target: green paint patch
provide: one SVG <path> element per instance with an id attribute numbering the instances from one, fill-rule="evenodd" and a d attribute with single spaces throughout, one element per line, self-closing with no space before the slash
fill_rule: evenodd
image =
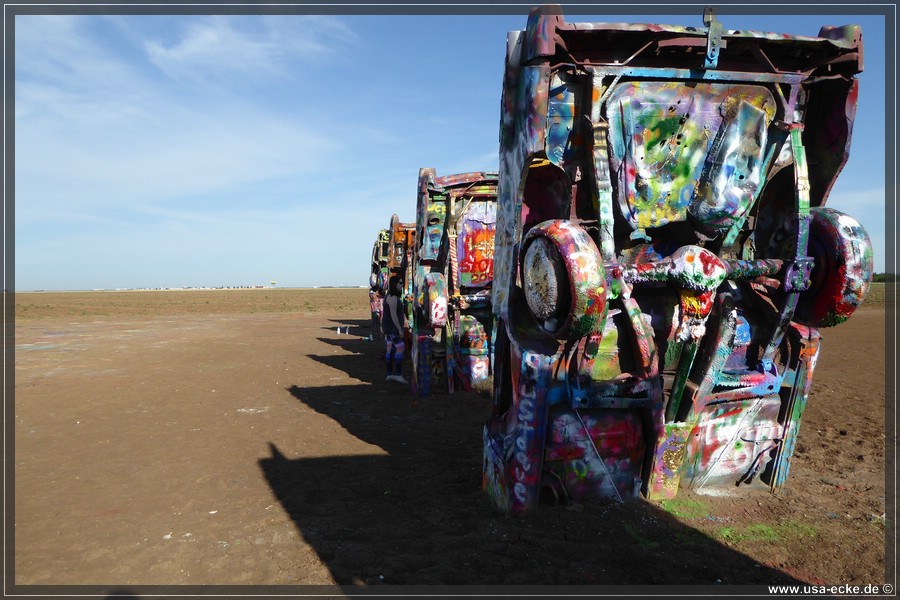
<path id="1" fill-rule="evenodd" d="M 783 523 L 773 525 L 765 524 L 756 524 L 744 526 L 730 526 L 718 528 L 715 532 L 716 536 L 725 541 L 736 543 L 776 542 L 791 539 L 815 537 L 818 533 L 815 527 L 794 521 L 788 521 Z"/>
<path id="2" fill-rule="evenodd" d="M 709 515 L 709 507 L 704 503 L 696 500 L 686 499 L 672 499 L 668 500 L 662 500 L 660 503 L 662 509 L 676 517 L 691 519 L 703 518 Z"/>
<path id="3" fill-rule="evenodd" d="M 680 358 L 684 344 L 677 342 L 671 342 L 666 349 L 664 362 L 666 367 L 673 369 L 677 367 L 679 358 Z"/>

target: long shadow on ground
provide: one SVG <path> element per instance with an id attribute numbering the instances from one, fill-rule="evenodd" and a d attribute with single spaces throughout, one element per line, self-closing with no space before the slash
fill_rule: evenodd
<path id="1" fill-rule="evenodd" d="M 582 506 L 541 508 L 535 515 L 520 519 L 509 518 L 497 512 L 481 489 L 482 425 L 489 411 L 489 398 L 475 394 L 436 395 L 413 407 L 407 387 L 384 380 L 380 344 L 353 336 L 322 340 L 342 347 L 353 354 L 311 357 L 370 385 L 313 388 L 289 387 L 286 391 L 303 404 L 337 421 L 353 436 L 384 449 L 386 455 L 291 459 L 271 444 L 271 455 L 259 463 L 277 498 L 341 585 L 377 584 L 422 585 L 729 585 L 802 584 L 784 573 L 758 564 L 752 559 L 688 527 L 654 505 L 641 500 L 620 504 L 593 503 Z"/>

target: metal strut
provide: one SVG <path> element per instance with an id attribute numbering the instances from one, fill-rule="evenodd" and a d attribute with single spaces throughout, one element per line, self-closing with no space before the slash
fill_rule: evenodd
<path id="1" fill-rule="evenodd" d="M 708 27 L 707 38 L 707 46 L 704 65 L 705 69 L 716 69 L 722 42 L 722 35 L 723 29 L 722 24 L 715 20 L 715 11 L 712 6 L 708 6 L 704 10 L 703 20 L 706 27 Z"/>

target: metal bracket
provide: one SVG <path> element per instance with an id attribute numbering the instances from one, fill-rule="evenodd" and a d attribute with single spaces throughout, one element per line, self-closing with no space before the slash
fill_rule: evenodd
<path id="1" fill-rule="evenodd" d="M 784 279 L 784 291 L 789 293 L 807 290 L 811 284 L 811 272 L 814 266 L 814 259 L 809 256 L 804 258 L 799 258 L 794 261 L 787 264 Z"/>
<path id="2" fill-rule="evenodd" d="M 723 29 L 722 24 L 716 21 L 715 16 L 715 11 L 712 6 L 708 6 L 704 10 L 703 20 L 706 27 L 708 27 L 707 38 L 707 47 L 705 59 L 704 68 L 709 69 L 716 69 L 722 42 L 722 35 Z"/>

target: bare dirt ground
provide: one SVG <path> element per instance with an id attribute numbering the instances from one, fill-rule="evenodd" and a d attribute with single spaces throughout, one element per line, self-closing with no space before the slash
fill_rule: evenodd
<path id="1" fill-rule="evenodd" d="M 384 380 L 380 343 L 369 339 L 367 294 L 361 289 L 18 293 L 15 298 L 15 395 L 6 405 L 7 433 L 14 420 L 14 453 L 6 461 L 15 478 L 6 503 L 14 502 L 15 528 L 5 533 L 14 546 L 7 586 L 98 586 L 142 597 L 141 586 L 326 585 L 348 595 L 358 585 L 549 585 L 547 596 L 566 590 L 558 585 L 659 585 L 659 590 L 676 590 L 673 585 L 885 584 L 885 536 L 895 539 L 890 519 L 885 523 L 885 449 L 893 455 L 896 440 L 885 438 L 885 315 L 883 290 L 879 289 L 846 324 L 827 330 L 786 491 L 732 499 L 680 493 L 677 500 L 546 508 L 523 520 L 498 515 L 481 489 L 481 427 L 489 412 L 489 398 L 476 394 L 436 395 L 415 407 L 405 386 Z"/>

